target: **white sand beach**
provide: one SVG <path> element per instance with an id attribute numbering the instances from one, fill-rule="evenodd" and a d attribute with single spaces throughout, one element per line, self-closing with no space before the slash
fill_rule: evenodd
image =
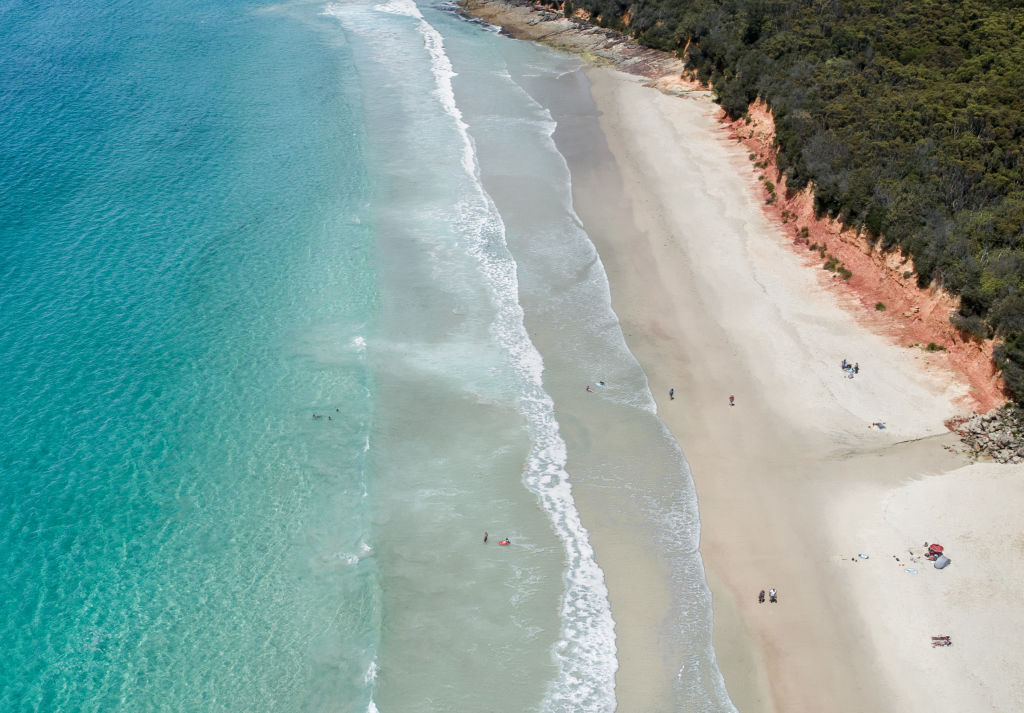
<path id="1" fill-rule="evenodd" d="M 1024 673 L 1015 665 L 1011 637 L 1024 623 L 1024 609 L 1018 605 L 1024 581 L 1024 538 L 1014 506 L 1024 494 L 1024 467 L 968 464 L 942 422 L 960 411 L 967 386 L 933 353 L 902 347 L 864 327 L 854 305 L 829 288 L 825 271 L 808 269 L 787 245 L 780 228 L 765 218 L 745 150 L 729 139 L 706 92 L 671 97 L 611 68 L 588 69 L 604 133 L 618 172 L 623 195 L 610 195 L 606 172 L 573 171 L 575 205 L 604 262 L 628 343 L 646 371 L 662 417 L 683 447 L 698 488 L 704 562 L 715 599 L 715 648 L 731 696 L 740 711 L 1017 711 L 1024 708 Z M 641 710 L 643 674 L 624 656 L 618 677 L 619 710 Z M 942 542 L 954 564 L 941 571 L 925 560 L 909 560 L 927 542 Z M 634 607 L 613 580 L 620 568 L 607 566 L 613 613 Z M 758 591 L 777 587 L 779 604 L 758 604 Z M 840 368 L 843 358 L 861 367 L 853 379 Z M 930 636 L 950 635 L 952 646 L 932 647 Z"/>
<path id="2" fill-rule="evenodd" d="M 602 30 L 581 28 L 552 12 L 490 0 L 472 0 L 470 11 L 522 37 L 537 40 L 612 66 L 587 69 L 605 143 L 590 156 L 569 155 L 575 207 L 602 258 L 626 341 L 648 376 L 661 418 L 675 436 L 691 467 L 699 498 L 702 556 L 714 599 L 714 648 L 731 698 L 741 713 L 922 713 L 1024 710 L 1024 668 L 1017 665 L 1013 638 L 1024 625 L 1024 521 L 1016 504 L 1024 501 L 1024 466 L 972 464 L 943 423 L 971 403 L 968 380 L 940 353 L 902 345 L 859 300 L 830 283 L 834 274 L 815 268 L 789 244 L 783 225 L 770 219 L 746 148 L 731 137 L 710 94 L 680 82 L 678 59 L 625 46 Z M 672 709 L 660 696 L 671 673 L 659 668 L 658 584 L 657 557 L 641 560 L 625 546 L 613 494 L 581 497 L 578 504 L 608 582 L 620 660 L 616 696 L 622 713 Z M 953 563 L 940 571 L 922 557 L 925 543 L 941 543 Z M 779 603 L 758 604 L 758 592 L 776 587 Z M 860 366 L 853 379 L 840 367 L 844 359 Z M 932 636 L 950 636 L 951 646 L 932 647 Z"/>

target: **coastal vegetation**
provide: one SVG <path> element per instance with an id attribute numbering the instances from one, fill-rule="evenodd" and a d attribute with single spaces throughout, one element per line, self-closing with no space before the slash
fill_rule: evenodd
<path id="1" fill-rule="evenodd" d="M 566 15 L 583 10 L 595 23 L 626 32 L 646 45 L 680 54 L 698 78 L 713 85 L 722 108 L 732 117 L 742 117 L 758 97 L 769 105 L 775 117 L 778 168 L 789 189 L 813 188 L 817 214 L 838 218 L 882 250 L 901 249 L 911 257 L 919 286 L 938 285 L 960 296 L 961 306 L 950 321 L 967 336 L 996 339 L 995 356 L 1008 388 L 1018 401 L 1024 400 L 1024 102 L 1024 6 L 1013 0 L 857 0 L 590 0 L 574 0 L 561 6 Z M 771 201 L 775 183 L 764 177 Z"/>

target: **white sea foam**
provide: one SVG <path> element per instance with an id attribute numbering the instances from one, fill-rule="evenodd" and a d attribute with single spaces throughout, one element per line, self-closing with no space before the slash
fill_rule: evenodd
<path id="1" fill-rule="evenodd" d="M 558 670 L 539 709 L 547 713 L 566 712 L 595 713 L 615 710 L 614 686 L 617 667 L 614 628 L 604 578 L 576 509 L 566 469 L 567 453 L 554 412 L 554 403 L 543 387 L 544 362 L 526 333 L 515 265 L 506 243 L 505 226 L 492 199 L 482 185 L 474 140 L 456 100 L 452 81 L 456 75 L 439 32 L 424 17 L 412 0 L 389 0 L 374 7 L 377 11 L 415 19 L 429 60 L 434 82 L 431 92 L 457 132 L 458 161 L 469 180 L 469 190 L 455 201 L 454 220 L 460 238 L 487 284 L 495 315 L 489 332 L 514 372 L 519 391 L 518 406 L 528 426 L 532 444 L 523 481 L 541 502 L 566 553 L 565 588 L 560 605 L 561 631 L 551 654 Z M 338 2 L 325 8 L 325 14 L 346 18 L 353 10 Z M 538 124 L 540 132 L 550 135 L 556 126 L 548 114 Z M 435 247 L 438 254 L 453 248 L 449 243 Z M 376 705 L 371 701 L 369 711 L 376 713 Z"/>
<path id="2" fill-rule="evenodd" d="M 379 4 L 375 6 L 376 10 L 392 14 L 401 15 L 422 19 L 422 15 L 412 0 L 389 0 L 388 2 Z"/>
<path id="3" fill-rule="evenodd" d="M 667 472 L 679 474 L 670 498 L 652 496 L 638 488 L 634 495 L 652 521 L 657 523 L 658 548 L 672 563 L 675 594 L 669 619 L 673 623 L 665 635 L 683 647 L 677 687 L 682 701 L 707 701 L 707 706 L 695 710 L 736 711 L 730 701 L 712 649 L 709 635 L 712 625 L 711 597 L 698 551 L 699 529 L 696 496 L 685 459 L 673 437 L 660 421 L 654 421 L 660 429 L 671 465 Z M 601 315 L 601 324 L 594 327 L 604 336 L 618 373 L 627 372 L 643 381 L 640 389 L 633 378 L 628 389 L 612 382 L 602 391 L 601 397 L 656 416 L 656 406 L 645 375 L 628 348 L 617 316 L 612 309 L 608 280 L 599 254 L 583 227 L 573 205 L 571 174 L 564 155 L 559 151 L 554 139 L 557 124 L 548 108 L 535 101 L 526 89 L 508 74 L 507 78 L 518 87 L 523 102 L 531 106 L 534 116 L 528 124 L 538 126 L 541 141 L 548 147 L 548 157 L 560 163 L 547 173 L 553 178 L 545 184 L 545 197 L 557 196 L 565 213 L 571 217 L 577 228 L 558 243 L 557 251 L 545 256 L 552 265 L 557 260 L 566 266 L 566 280 L 576 280 L 577 298 L 586 302 L 588 315 Z M 578 280 L 582 265 L 589 265 L 586 282 Z M 534 254 L 547 250 L 545 244 L 531 244 Z M 621 359 L 631 362 L 628 369 L 622 369 Z M 572 260 L 564 257 L 567 250 L 571 250 Z M 594 378 L 605 376 L 599 369 Z M 498 71 L 497 76 L 506 77 L 506 73 Z M 598 366 L 587 359 L 588 366 Z"/>
<path id="4" fill-rule="evenodd" d="M 378 669 L 376 660 L 372 660 L 368 666 L 364 676 L 364 683 L 369 685 L 376 681 L 378 673 Z M 373 704 L 371 700 L 371 707 Z"/>
<path id="5" fill-rule="evenodd" d="M 611 711 L 615 709 L 614 677 L 617 666 L 614 630 L 603 573 L 597 565 L 587 532 L 580 521 L 565 468 L 568 455 L 555 418 L 553 401 L 542 386 L 543 360 L 527 335 L 518 296 L 517 268 L 507 249 L 504 225 L 494 203 L 481 182 L 474 144 L 455 99 L 452 83 L 454 73 L 440 33 L 420 16 L 419 28 L 431 60 L 436 86 L 436 95 L 446 113 L 451 117 L 462 141 L 461 165 L 472 182 L 473 194 L 458 205 L 462 234 L 470 243 L 470 251 L 490 285 L 497 314 L 491 326 L 491 334 L 506 352 L 520 383 L 520 408 L 527 420 L 532 442 L 525 482 L 539 498 L 565 548 L 568 561 L 565 577 L 566 588 L 561 605 L 562 633 L 553 653 L 559 669 L 558 678 L 550 685 L 541 708 L 545 711 Z M 400 5 L 410 15 L 409 0 L 388 3 L 388 7 Z"/>
<path id="6" fill-rule="evenodd" d="M 625 355 L 633 364 L 642 376 L 645 389 L 613 390 L 604 397 L 653 414 L 657 414 L 657 405 L 648 386 L 646 375 L 629 349 L 617 315 L 612 306 L 610 289 L 605 268 L 597 249 L 583 228 L 583 223 L 576 211 L 572 195 L 571 172 L 565 157 L 559 150 L 553 137 L 558 125 L 549 108 L 540 104 L 507 72 L 503 72 L 509 81 L 516 86 L 524 102 L 531 106 L 541 117 L 535 122 L 551 155 L 560 163 L 560 173 L 565 179 L 554 186 L 565 211 L 579 229 L 578 236 L 589 248 L 590 258 L 595 262 L 594 279 L 587 297 L 593 297 L 593 289 L 599 293 L 604 312 L 614 322 L 615 328 L 606 330 L 610 339 L 615 340 L 615 353 Z"/>
<path id="7" fill-rule="evenodd" d="M 373 551 L 373 548 L 364 541 L 360 540 L 358 548 L 358 552 L 354 553 L 339 552 L 336 556 L 347 564 L 350 565 L 356 565 Z"/>

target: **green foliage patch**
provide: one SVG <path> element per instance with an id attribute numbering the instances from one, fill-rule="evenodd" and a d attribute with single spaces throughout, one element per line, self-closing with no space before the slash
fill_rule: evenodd
<path id="1" fill-rule="evenodd" d="M 899 247 L 913 258 L 919 285 L 938 284 L 961 296 L 962 307 L 954 321 L 960 329 L 997 336 L 996 360 L 1017 400 L 1024 399 L 1024 74 L 1024 5 L 1014 0 L 857 0 L 636 0 L 579 0 L 575 6 L 588 10 L 601 24 L 626 30 L 648 46 L 680 53 L 687 47 L 687 66 L 703 81 L 713 83 L 719 104 L 733 117 L 743 116 L 754 99 L 763 98 L 775 113 L 779 169 L 793 190 L 813 185 L 818 215 L 833 216 L 862 231 L 883 250 Z"/>

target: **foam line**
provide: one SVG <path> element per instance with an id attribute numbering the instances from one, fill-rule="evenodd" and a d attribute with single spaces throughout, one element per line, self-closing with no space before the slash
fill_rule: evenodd
<path id="1" fill-rule="evenodd" d="M 527 421 L 532 443 L 525 480 L 527 487 L 538 496 L 566 550 L 565 591 L 561 603 L 562 630 L 553 652 L 560 673 L 547 690 L 542 711 L 611 711 L 615 710 L 614 678 L 617 668 L 614 629 L 603 572 L 596 562 L 587 531 L 582 524 L 573 499 L 566 464 L 568 455 L 555 418 L 553 401 L 543 388 L 543 360 L 526 333 L 522 308 L 518 301 L 518 283 L 514 262 L 507 248 L 505 226 L 491 197 L 483 187 L 474 143 L 455 99 L 452 80 L 455 75 L 440 32 L 425 20 L 412 0 L 392 0 L 378 9 L 417 18 L 434 74 L 437 98 L 446 113 L 451 117 L 461 139 L 461 166 L 473 183 L 475 197 L 459 206 L 464 236 L 471 240 L 470 253 L 491 285 L 496 314 L 490 333 L 507 353 L 520 385 L 519 406 Z"/>

